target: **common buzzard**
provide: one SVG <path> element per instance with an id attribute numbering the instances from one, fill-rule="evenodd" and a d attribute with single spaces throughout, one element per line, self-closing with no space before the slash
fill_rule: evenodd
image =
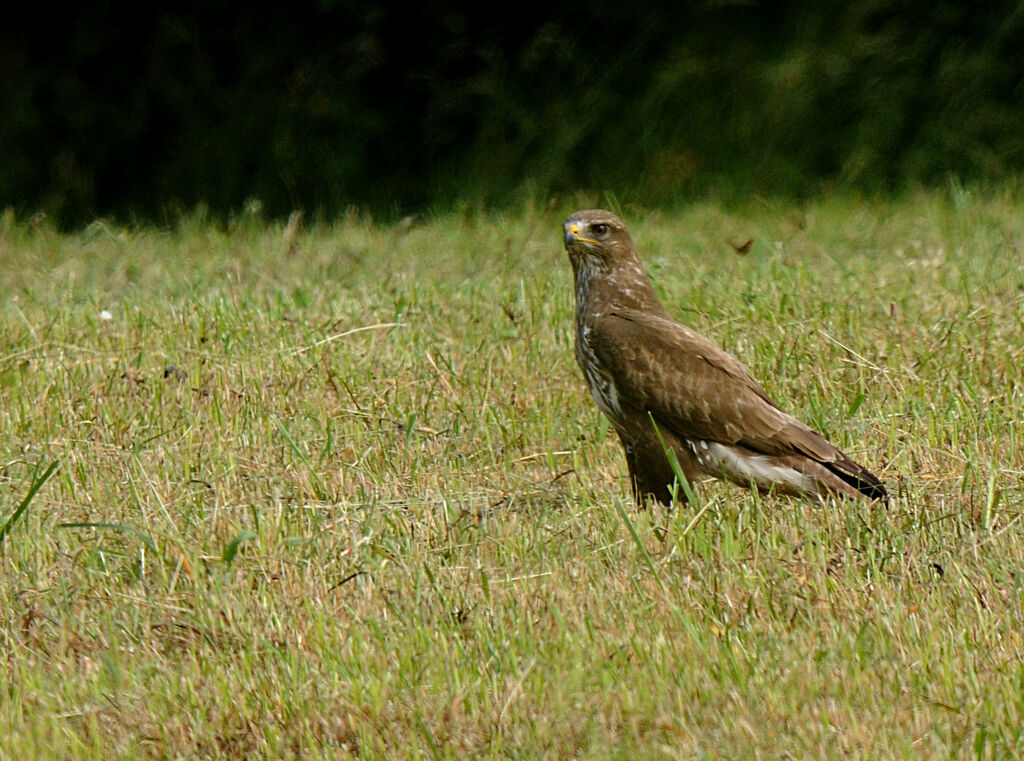
<path id="1" fill-rule="evenodd" d="M 808 497 L 856 497 L 888 501 L 886 487 L 871 473 L 794 417 L 779 408 L 739 361 L 690 328 L 672 320 L 659 301 L 639 260 L 629 233 L 618 216 L 603 210 L 584 210 L 571 214 L 563 224 L 565 245 L 573 268 L 576 300 L 576 356 L 595 402 L 615 427 L 624 449 L 635 499 L 642 506 L 649 495 L 669 505 L 675 476 L 665 449 L 672 450 L 689 484 L 709 477 L 724 478 L 743 486 Z"/>

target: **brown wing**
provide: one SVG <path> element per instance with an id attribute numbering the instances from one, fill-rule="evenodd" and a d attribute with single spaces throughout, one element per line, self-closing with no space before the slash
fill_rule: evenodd
<path id="1" fill-rule="evenodd" d="M 685 437 L 741 445 L 765 454 L 778 455 L 799 453 L 824 462 L 843 461 L 847 459 L 821 436 L 776 406 L 740 362 L 694 331 L 663 316 L 635 310 L 619 309 L 596 320 L 591 324 L 588 342 L 601 363 L 613 375 L 621 400 L 645 414 L 648 410 L 660 424 Z"/>

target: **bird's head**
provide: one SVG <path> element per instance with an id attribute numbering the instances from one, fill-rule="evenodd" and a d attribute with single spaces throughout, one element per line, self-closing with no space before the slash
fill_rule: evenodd
<path id="1" fill-rule="evenodd" d="M 572 213 L 563 224 L 564 244 L 571 260 L 577 266 L 599 267 L 603 269 L 614 265 L 616 261 L 624 256 L 632 258 L 635 254 L 630 236 L 622 220 L 613 213 L 603 210 L 583 210 Z"/>
<path id="2" fill-rule="evenodd" d="M 602 210 L 584 210 L 572 213 L 563 224 L 564 241 L 574 273 L 578 314 L 583 314 L 588 303 L 614 305 L 663 313 L 663 309 L 639 260 L 632 240 L 622 220 L 613 213 Z"/>

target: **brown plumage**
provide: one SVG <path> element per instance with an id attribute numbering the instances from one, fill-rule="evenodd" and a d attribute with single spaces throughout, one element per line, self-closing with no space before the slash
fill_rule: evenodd
<path id="1" fill-rule="evenodd" d="M 585 210 L 571 214 L 563 225 L 565 245 L 573 267 L 576 297 L 576 355 L 596 404 L 614 425 L 625 451 L 634 496 L 641 506 L 649 495 L 668 505 L 675 476 L 657 433 L 674 453 L 689 484 L 709 477 L 724 478 L 744 486 L 809 497 L 856 497 L 887 501 L 887 490 L 876 477 L 801 422 L 778 407 L 739 361 L 693 330 L 672 320 L 659 302 L 622 220 L 604 210 Z"/>

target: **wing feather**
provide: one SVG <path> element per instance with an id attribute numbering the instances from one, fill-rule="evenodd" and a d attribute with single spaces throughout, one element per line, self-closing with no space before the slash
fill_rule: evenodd
<path id="1" fill-rule="evenodd" d="M 773 455 L 802 454 L 824 462 L 832 462 L 844 456 L 818 434 L 778 407 L 739 361 L 696 332 L 662 315 L 629 309 L 617 309 L 593 320 L 588 338 L 589 345 L 601 363 L 613 376 L 621 399 L 642 413 L 651 412 L 657 421 L 680 436 L 742 445 L 755 451 Z"/>

